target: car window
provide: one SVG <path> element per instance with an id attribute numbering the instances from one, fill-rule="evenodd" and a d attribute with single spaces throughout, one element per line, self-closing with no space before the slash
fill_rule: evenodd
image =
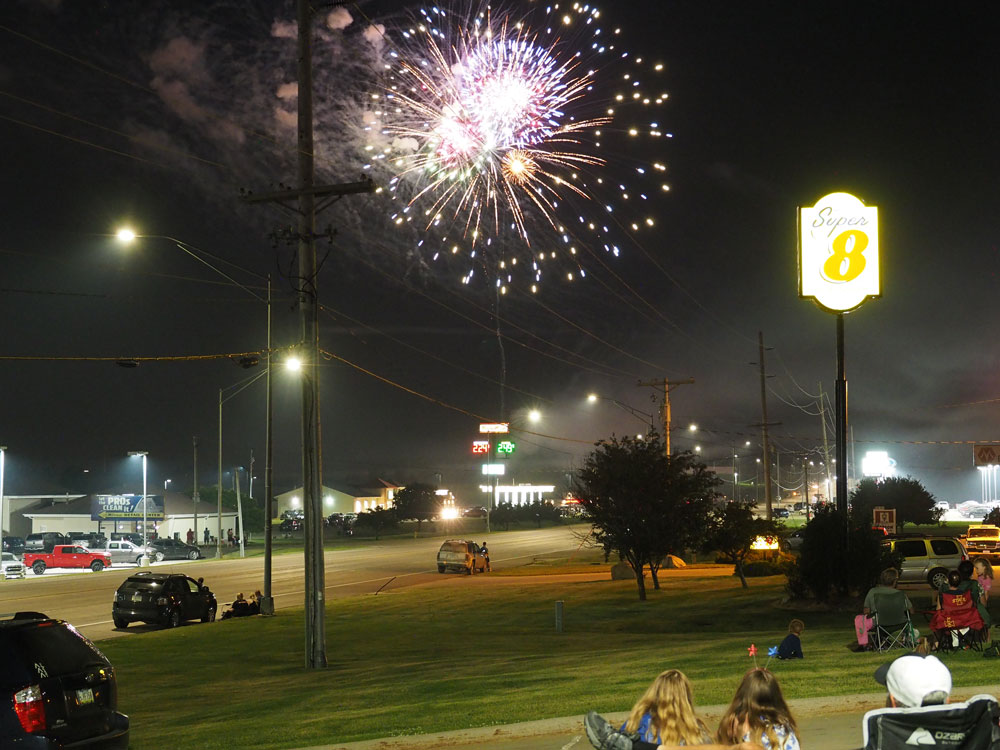
<path id="1" fill-rule="evenodd" d="M 191 593 L 199 593 L 200 590 L 197 582 L 190 578 L 186 578 L 185 580 Z"/>
<path id="2" fill-rule="evenodd" d="M 937 556 L 954 556 L 958 554 L 957 545 L 952 540 L 938 539 L 932 539 L 930 542 L 933 553 Z"/>
<path id="3" fill-rule="evenodd" d="M 923 557 L 927 555 L 924 539 L 916 540 L 899 540 L 896 544 L 896 550 L 906 558 L 915 557 Z"/>
<path id="4" fill-rule="evenodd" d="M 124 590 L 139 590 L 152 589 L 154 591 L 160 587 L 160 582 L 155 580 L 151 580 L 147 578 L 138 578 L 132 577 L 123 582 L 120 588 Z"/>
<path id="5" fill-rule="evenodd" d="M 45 676 L 55 676 L 76 672 L 86 665 L 107 664 L 107 659 L 92 643 L 67 624 L 45 622 L 35 626 L 11 628 L 5 631 L 0 641 L 0 663 L 4 664 L 4 672 L 27 670 L 30 681 Z M 15 664 L 22 668 L 14 670 Z M 4 682 L 9 677 L 5 673 Z"/>

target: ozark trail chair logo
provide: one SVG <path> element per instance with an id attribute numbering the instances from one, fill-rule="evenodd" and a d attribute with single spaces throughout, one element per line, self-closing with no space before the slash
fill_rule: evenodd
<path id="1" fill-rule="evenodd" d="M 933 736 L 929 731 L 922 728 L 918 728 L 912 732 L 905 744 L 910 745 L 935 745 L 937 744 Z"/>
<path id="2" fill-rule="evenodd" d="M 963 742 L 966 736 L 965 732 L 954 732 L 938 731 L 933 733 L 923 728 L 916 728 L 905 742 L 906 745 L 923 746 L 938 746 L 940 741 L 941 746 L 946 746 L 957 747 Z"/>

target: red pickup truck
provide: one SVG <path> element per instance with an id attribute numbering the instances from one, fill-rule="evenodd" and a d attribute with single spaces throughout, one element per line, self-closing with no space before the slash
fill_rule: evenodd
<path id="1" fill-rule="evenodd" d="M 56 545 L 51 553 L 41 553 L 25 552 L 23 559 L 25 567 L 31 567 L 35 575 L 42 575 L 47 568 L 84 568 L 89 567 L 93 572 L 98 572 L 111 565 L 111 556 L 104 552 L 92 552 L 81 546 L 69 545 Z"/>

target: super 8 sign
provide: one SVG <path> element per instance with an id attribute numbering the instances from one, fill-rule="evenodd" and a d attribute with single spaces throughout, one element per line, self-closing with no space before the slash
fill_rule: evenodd
<path id="1" fill-rule="evenodd" d="M 833 312 L 845 312 L 858 308 L 868 297 L 877 297 L 881 295 L 878 232 L 878 209 L 874 206 L 865 206 L 861 200 L 847 193 L 832 193 L 822 197 L 814 206 L 798 208 L 799 272 L 799 297 L 812 299 L 823 308 Z"/>

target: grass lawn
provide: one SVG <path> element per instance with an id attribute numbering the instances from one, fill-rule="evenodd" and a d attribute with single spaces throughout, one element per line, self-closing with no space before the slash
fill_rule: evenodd
<path id="1" fill-rule="evenodd" d="M 681 668 L 693 680 L 698 704 L 726 703 L 744 671 L 752 665 L 746 649 L 755 642 L 763 665 L 768 647 L 780 643 L 789 619 L 798 615 L 807 623 L 803 639 L 805 661 L 770 663 L 790 698 L 877 691 L 871 675 L 884 656 L 850 652 L 853 614 L 785 610 L 774 606 L 784 591 L 781 577 L 753 579 L 747 591 L 732 576 L 663 578 L 661 591 L 648 590 L 649 601 L 639 603 L 633 581 L 586 581 L 499 576 L 449 579 L 447 583 L 335 601 L 327 607 L 328 670 L 308 671 L 303 668 L 303 612 L 282 610 L 277 617 L 237 619 L 107 640 L 99 644 L 118 669 L 121 708 L 132 717 L 132 748 L 287 748 L 580 714 L 588 710 L 627 710 L 659 670 Z M 971 652 L 945 656 L 958 686 L 990 683 L 995 679 L 996 663 Z M 564 567 L 551 560 L 535 564 L 547 573 L 608 570 L 577 558 Z M 564 633 L 554 632 L 554 601 L 564 601 Z M 918 607 L 927 604 L 929 592 L 909 592 Z"/>

